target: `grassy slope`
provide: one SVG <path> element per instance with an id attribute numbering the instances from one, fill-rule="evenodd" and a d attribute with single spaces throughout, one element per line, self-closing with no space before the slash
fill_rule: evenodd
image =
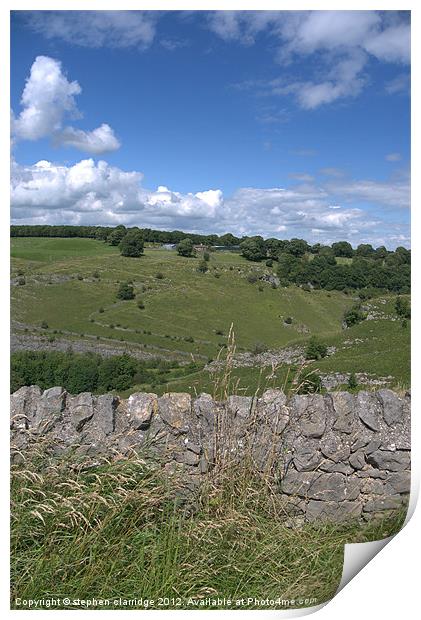
<path id="1" fill-rule="evenodd" d="M 41 321 L 46 320 L 51 330 L 62 330 L 81 335 L 141 343 L 151 351 L 165 350 L 194 356 L 199 362 L 216 357 L 232 322 L 234 326 L 238 351 L 252 349 L 256 342 L 261 342 L 272 348 L 305 342 L 310 334 L 316 334 L 339 349 L 334 356 L 313 364 L 322 371 L 367 372 L 383 376 L 394 376 L 392 384 L 409 384 L 409 329 L 403 329 L 400 323 L 388 320 L 368 321 L 344 331 L 341 327 L 343 312 L 355 302 L 343 293 L 322 291 L 305 292 L 295 287 L 272 289 L 269 284 L 251 284 L 246 280 L 249 273 L 271 273 L 263 264 L 252 264 L 236 253 L 213 252 L 208 274 L 199 274 L 196 269 L 199 260 L 182 258 L 174 252 L 148 247 L 143 258 L 135 259 L 121 257 L 118 250 L 98 241 L 83 239 L 48 239 L 14 238 L 12 242 L 12 276 L 22 269 L 29 280 L 25 286 L 14 286 L 12 292 L 12 308 L 14 318 L 39 329 Z M 284 385 L 287 368 L 279 368 L 275 378 L 267 379 L 271 369 L 240 368 L 233 372 L 239 381 L 238 391 L 253 394 L 258 386 Z M 205 391 L 212 392 L 212 378 L 203 370 L 157 388 L 159 392 L 167 390 Z M 118 281 L 133 279 L 137 295 L 137 300 L 120 302 L 116 298 Z M 386 306 L 379 303 L 379 310 L 392 315 L 394 296 L 382 296 L 389 300 Z M 49 276 L 66 276 L 75 278 L 59 283 L 47 284 Z M 282 321 L 289 316 L 295 318 L 292 326 L 285 326 Z M 96 282 L 91 275 L 96 270 L 100 272 L 101 280 Z M 146 305 L 141 311 L 136 304 L 140 298 Z M 42 283 L 31 282 L 31 277 L 42 279 Z M 157 272 L 164 274 L 164 279 L 156 279 Z M 344 341 L 362 339 L 350 345 Z M 85 277 L 83 281 L 77 280 L 78 273 Z M 310 331 L 302 334 L 304 325 Z M 99 314 L 100 306 L 106 310 Z M 139 390 L 147 386 L 134 386 Z M 224 335 L 215 334 L 220 330 Z"/>

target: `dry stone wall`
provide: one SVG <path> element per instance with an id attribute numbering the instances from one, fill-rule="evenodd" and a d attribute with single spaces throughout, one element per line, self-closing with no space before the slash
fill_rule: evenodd
<path id="1" fill-rule="evenodd" d="M 366 518 L 395 508 L 406 502 L 410 488 L 410 395 L 401 396 L 387 389 L 360 393 L 336 392 L 325 395 L 296 395 L 289 399 L 280 390 L 268 390 L 259 399 L 232 395 L 225 401 L 216 401 L 207 393 L 193 399 L 188 393 L 170 393 L 159 397 L 151 393 L 137 393 L 124 400 L 110 394 L 95 396 L 90 393 L 71 395 L 59 386 L 43 391 L 37 386 L 23 387 L 11 396 L 12 459 L 18 462 L 32 444 L 43 441 L 54 455 L 70 454 L 74 457 L 93 461 L 100 456 L 121 458 L 140 451 L 157 458 L 168 473 L 181 472 L 188 488 L 194 489 L 206 475 L 229 463 L 240 466 L 244 463 L 274 477 L 285 502 L 286 512 L 299 520 L 312 521 L 320 519 L 340 521 L 350 518 Z"/>

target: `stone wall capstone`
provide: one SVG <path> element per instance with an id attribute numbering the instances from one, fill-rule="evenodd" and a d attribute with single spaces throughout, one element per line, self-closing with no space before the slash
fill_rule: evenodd
<path id="1" fill-rule="evenodd" d="M 216 401 L 207 393 L 194 398 L 186 393 L 168 393 L 160 397 L 151 393 L 135 393 L 125 400 L 111 394 L 96 396 L 88 392 L 75 395 L 68 394 L 61 386 L 42 391 L 38 386 L 27 386 L 11 395 L 11 430 L 12 460 L 17 463 L 30 447 L 40 441 L 47 442 L 51 453 L 56 456 L 66 453 L 93 460 L 101 456 L 121 458 L 140 451 L 156 456 L 167 472 L 180 471 L 192 489 L 221 463 L 240 465 L 245 460 L 260 472 L 275 476 L 289 515 L 301 521 L 328 520 L 340 521 L 352 518 L 368 518 L 406 503 L 410 489 L 410 394 L 401 396 L 388 389 L 371 392 L 296 395 L 288 399 L 282 391 L 270 389 L 259 398 L 232 395 L 225 401 Z"/>

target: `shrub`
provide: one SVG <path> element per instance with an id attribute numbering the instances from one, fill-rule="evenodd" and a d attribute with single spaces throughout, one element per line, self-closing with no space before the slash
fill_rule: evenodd
<path id="1" fill-rule="evenodd" d="M 267 259 L 265 263 L 267 267 L 272 267 L 273 265 L 273 260 L 271 259 Z"/>
<path id="2" fill-rule="evenodd" d="M 92 276 L 94 279 L 98 279 L 100 278 L 100 274 L 99 271 L 95 270 L 92 274 Z"/>
<path id="3" fill-rule="evenodd" d="M 350 375 L 347 383 L 349 388 L 351 389 L 355 389 L 358 385 L 358 382 L 355 373 L 351 373 Z"/>
<path id="4" fill-rule="evenodd" d="M 256 355 L 266 352 L 268 349 L 267 345 L 262 342 L 259 341 L 255 343 L 253 348 L 252 351 L 253 354 Z"/>
<path id="5" fill-rule="evenodd" d="M 138 301 L 137 306 L 140 309 L 144 309 L 145 307 L 145 305 L 143 301 Z"/>
<path id="6" fill-rule="evenodd" d="M 265 291 L 264 290 L 264 287 L 261 285 L 258 286 L 258 291 L 261 292 Z"/>
<path id="7" fill-rule="evenodd" d="M 78 274 L 77 277 L 78 280 L 81 281 L 83 280 L 83 276 L 80 274 Z"/>
<path id="8" fill-rule="evenodd" d="M 411 310 L 409 300 L 400 296 L 399 295 L 396 299 L 395 304 L 395 309 L 398 316 L 405 319 L 410 319 L 411 317 Z"/>
<path id="9" fill-rule="evenodd" d="M 41 323 L 41 328 L 44 329 L 48 329 L 49 325 L 48 325 L 47 321 L 43 320 Z"/>
<path id="10" fill-rule="evenodd" d="M 347 311 L 345 312 L 344 317 L 344 321 L 348 328 L 349 327 L 365 320 L 368 315 L 360 309 L 362 308 L 357 304 Z"/>
<path id="11" fill-rule="evenodd" d="M 321 341 L 315 336 L 312 336 L 309 341 L 305 352 L 305 356 L 308 360 L 324 358 L 327 354 L 327 345 Z"/>
<path id="12" fill-rule="evenodd" d="M 203 259 L 206 263 L 207 262 L 210 260 L 210 256 L 209 252 L 205 251 L 203 254 Z"/>
<path id="13" fill-rule="evenodd" d="M 201 273 L 206 273 L 208 270 L 208 266 L 206 261 L 204 260 L 202 260 L 199 264 L 197 268 L 197 271 Z"/>
<path id="14" fill-rule="evenodd" d="M 319 393 L 322 389 L 322 381 L 320 376 L 314 371 L 309 372 L 305 371 L 298 377 L 298 388 L 297 393 L 300 394 Z"/>
<path id="15" fill-rule="evenodd" d="M 192 257 L 194 253 L 194 246 L 193 241 L 189 238 L 185 238 L 178 243 L 176 247 L 177 251 L 177 253 L 181 256 L 188 257 Z"/>
<path id="16" fill-rule="evenodd" d="M 255 284 L 258 280 L 258 277 L 254 274 L 249 274 L 247 277 L 247 281 L 251 284 Z"/>
<path id="17" fill-rule="evenodd" d="M 18 285 L 20 285 L 21 286 L 26 284 L 26 282 L 25 277 L 19 277 L 18 281 Z"/>
<path id="18" fill-rule="evenodd" d="M 305 283 L 307 284 L 303 284 L 301 288 L 306 292 L 311 292 L 312 288 L 309 284 Z"/>
<path id="19" fill-rule="evenodd" d="M 117 294 L 117 298 L 124 300 L 130 300 L 135 298 L 134 287 L 127 282 L 122 282 L 119 287 Z"/>
<path id="20" fill-rule="evenodd" d="M 162 272 L 158 272 L 155 274 L 155 278 L 159 280 L 165 279 L 164 278 L 164 274 Z"/>
<path id="21" fill-rule="evenodd" d="M 104 313 L 104 308 L 102 307 L 99 308 L 99 313 Z"/>
<path id="22" fill-rule="evenodd" d="M 284 323 L 288 324 L 292 324 L 293 320 L 293 318 L 291 317 L 286 317 L 284 321 Z"/>

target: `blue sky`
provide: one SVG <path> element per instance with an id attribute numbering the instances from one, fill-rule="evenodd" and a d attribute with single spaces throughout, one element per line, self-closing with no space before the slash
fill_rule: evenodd
<path id="1" fill-rule="evenodd" d="M 387 11 L 225 12 L 65 12 L 15 12 L 12 16 L 12 222 L 22 223 L 118 224 L 215 233 L 258 234 L 283 238 L 302 237 L 312 242 L 330 243 L 339 239 L 390 246 L 409 245 L 409 158 L 410 154 L 409 97 L 409 13 Z"/>

